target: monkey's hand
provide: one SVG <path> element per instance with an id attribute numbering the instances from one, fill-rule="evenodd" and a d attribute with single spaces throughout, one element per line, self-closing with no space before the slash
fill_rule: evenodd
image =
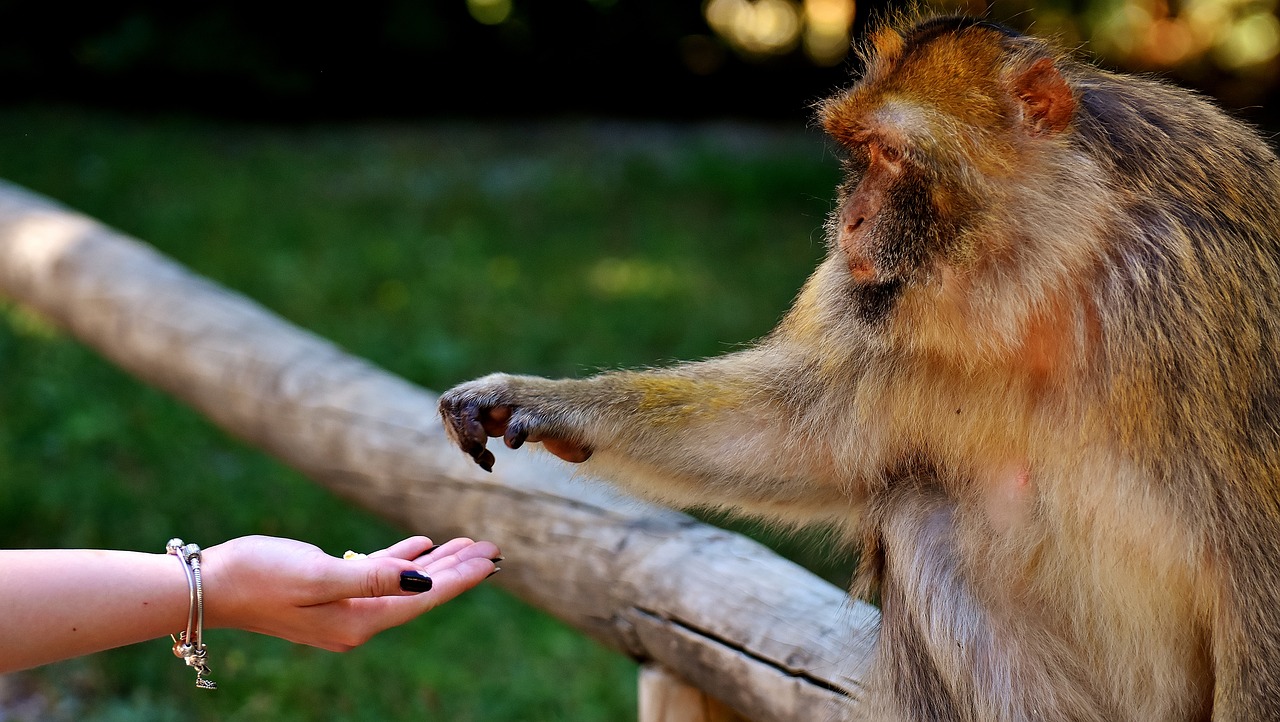
<path id="1" fill-rule="evenodd" d="M 526 442 L 541 442 L 548 451 L 569 462 L 580 463 L 591 457 L 592 449 L 580 439 L 581 434 L 573 429 L 565 405 L 556 403 L 554 395 L 538 387 L 558 383 L 538 378 L 493 374 L 461 385 L 446 392 L 440 399 L 439 408 L 446 431 L 450 438 L 480 466 L 487 471 L 491 471 L 496 457 L 486 448 L 488 437 L 502 437 L 508 448 L 517 449 Z"/>

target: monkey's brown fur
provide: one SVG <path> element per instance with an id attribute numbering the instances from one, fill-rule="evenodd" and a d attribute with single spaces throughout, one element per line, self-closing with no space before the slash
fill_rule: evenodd
<path id="1" fill-rule="evenodd" d="M 577 381 L 496 374 L 453 389 L 440 402 L 447 428 L 463 448 L 488 468 L 487 436 L 502 436 L 514 448 L 528 439 L 640 494 L 676 505 L 719 505 L 790 522 L 835 521 L 864 543 L 863 585 L 879 589 L 884 613 L 871 708 L 885 718 L 916 720 L 1256 720 L 1280 717 L 1280 166 L 1259 135 L 1195 95 L 1155 81 L 1109 73 L 1068 57 L 1048 44 L 980 21 L 946 17 L 878 31 L 871 40 L 863 79 L 821 106 L 820 121 L 846 156 L 847 175 L 828 225 L 830 251 L 775 332 L 741 353 L 660 370 L 609 373 Z"/>

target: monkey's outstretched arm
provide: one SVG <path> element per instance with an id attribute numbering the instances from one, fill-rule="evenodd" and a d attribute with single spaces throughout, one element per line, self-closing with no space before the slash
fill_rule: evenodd
<path id="1" fill-rule="evenodd" d="M 501 437 L 511 449 L 528 442 L 541 442 L 547 450 L 570 462 L 587 462 L 587 469 L 618 481 L 643 494 L 674 504 L 730 503 L 748 510 L 775 512 L 829 504 L 840 496 L 828 464 L 813 449 L 822 445 L 806 414 L 810 394 L 799 354 L 782 352 L 768 344 L 727 356 L 658 370 L 611 372 L 580 380 L 554 380 L 536 377 L 495 374 L 456 387 L 442 396 L 439 409 L 450 437 L 483 468 L 491 470 L 495 456 L 485 447 L 489 437 Z"/>

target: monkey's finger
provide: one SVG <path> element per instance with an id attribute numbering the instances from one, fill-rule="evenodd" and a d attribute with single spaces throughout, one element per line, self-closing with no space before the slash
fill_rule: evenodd
<path id="1" fill-rule="evenodd" d="M 440 416 L 447 433 L 455 443 L 459 440 L 461 432 L 459 425 L 456 406 L 452 399 L 447 395 L 440 399 L 438 410 Z"/>
<path id="2" fill-rule="evenodd" d="M 542 440 L 543 445 L 549 452 L 566 461 L 573 463 L 581 463 L 587 460 L 592 456 L 593 450 L 587 446 L 557 439 L 548 438 Z"/>
<path id="3" fill-rule="evenodd" d="M 473 458 L 480 466 L 484 467 L 487 471 L 491 471 L 493 460 L 492 454 L 487 450 L 485 441 L 481 439 L 466 438 L 459 441 L 463 451 Z M 486 461 L 489 463 L 486 468 Z"/>
<path id="4" fill-rule="evenodd" d="M 504 437 L 504 441 L 509 448 L 515 449 L 520 448 L 525 442 L 542 442 L 546 436 L 538 429 L 541 424 L 539 419 L 532 417 L 527 413 L 516 413 L 508 424 Z"/>
<path id="5" fill-rule="evenodd" d="M 496 460 L 492 452 L 482 446 L 479 454 L 473 454 L 473 458 L 478 465 L 487 472 L 492 472 L 494 464 Z"/>
<path id="6" fill-rule="evenodd" d="M 463 445 L 467 436 L 467 425 L 463 408 L 464 404 L 451 395 L 447 394 L 441 400 L 439 404 L 439 411 L 447 429 L 459 445 Z"/>
<path id="7" fill-rule="evenodd" d="M 486 444 L 484 440 L 468 437 L 460 440 L 459 444 L 463 451 L 478 461 L 486 449 Z"/>
<path id="8" fill-rule="evenodd" d="M 480 422 L 486 435 L 490 437 L 503 437 L 508 427 L 508 422 L 512 415 L 512 407 L 503 405 L 499 405 L 486 410 L 481 414 Z"/>
<path id="9" fill-rule="evenodd" d="M 475 400 L 469 400 L 457 406 L 453 414 L 453 420 L 461 443 L 466 451 L 474 456 L 485 447 L 485 442 L 488 437 L 482 424 L 479 419 L 480 413 L 479 403 Z"/>
<path id="10" fill-rule="evenodd" d="M 493 454 L 486 447 L 487 436 L 484 432 L 482 425 L 472 416 L 469 420 L 459 420 L 463 427 L 458 433 L 458 443 L 464 452 L 471 456 L 476 463 L 484 469 L 491 472 L 495 461 Z"/>
<path id="11" fill-rule="evenodd" d="M 529 433 L 527 429 L 512 425 L 507 428 L 503 436 L 504 442 L 510 449 L 519 449 L 528 439 Z"/>
<path id="12" fill-rule="evenodd" d="M 506 425 L 503 436 L 504 443 L 511 449 L 518 449 L 527 441 L 539 441 L 540 437 L 533 431 L 537 423 L 531 419 L 527 410 L 521 409 L 519 412 L 512 414 Z"/>

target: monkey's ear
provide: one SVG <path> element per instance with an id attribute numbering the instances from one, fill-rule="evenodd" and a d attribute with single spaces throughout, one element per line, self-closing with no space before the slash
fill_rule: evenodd
<path id="1" fill-rule="evenodd" d="M 881 64 L 888 66 L 896 64 L 903 54 L 905 40 L 902 35 L 891 26 L 885 25 L 873 31 L 870 35 L 870 46 Z"/>
<path id="2" fill-rule="evenodd" d="M 1073 91 L 1050 58 L 1042 58 L 1018 75 L 1013 84 L 1013 94 L 1021 102 L 1028 129 L 1037 135 L 1062 132 L 1071 121 L 1076 107 L 1076 100 Z"/>

